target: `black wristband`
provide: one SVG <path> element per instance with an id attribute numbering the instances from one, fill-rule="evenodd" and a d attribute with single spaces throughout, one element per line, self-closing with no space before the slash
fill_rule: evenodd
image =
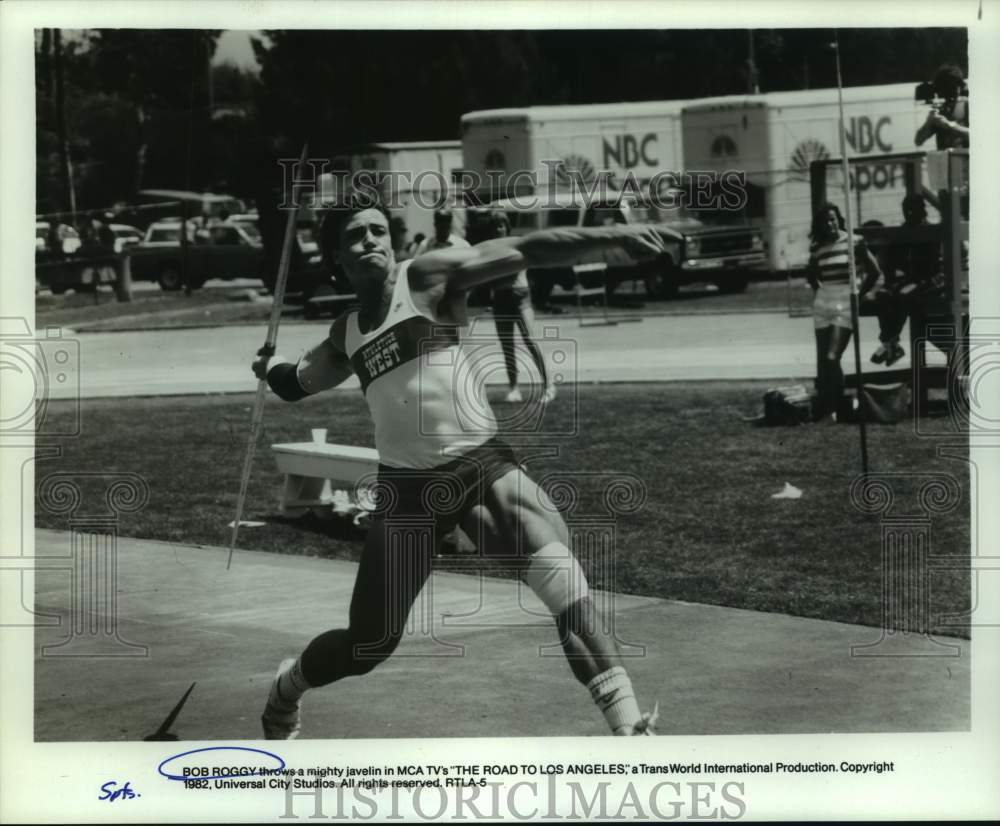
<path id="1" fill-rule="evenodd" d="M 297 377 L 297 364 L 283 362 L 269 369 L 267 375 L 267 382 L 271 389 L 281 398 L 286 401 L 297 401 L 309 395 L 302 387 Z"/>

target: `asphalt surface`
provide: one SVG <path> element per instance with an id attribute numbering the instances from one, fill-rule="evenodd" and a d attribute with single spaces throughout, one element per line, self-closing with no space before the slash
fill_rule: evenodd
<path id="1" fill-rule="evenodd" d="M 71 534 L 39 529 L 34 556 L 53 557 L 35 577 L 37 613 L 35 687 L 35 738 L 39 741 L 139 740 L 154 732 L 191 683 L 198 683 L 171 729 L 182 740 L 260 739 L 259 719 L 274 669 L 282 658 L 296 655 L 315 633 L 344 624 L 356 566 L 351 562 L 238 551 L 228 572 L 225 549 L 128 539 L 116 540 L 116 624 L 107 624 L 93 565 L 80 566 L 76 606 L 70 601 Z M 642 707 L 659 703 L 661 734 L 739 734 L 952 731 L 969 729 L 969 643 L 944 639 L 950 647 L 903 633 L 881 640 L 879 629 L 735 609 L 632 596 L 597 594 L 613 624 Z M 395 655 L 371 673 L 311 692 L 305 699 L 303 738 L 482 737 L 602 735 L 608 733 L 586 690 L 575 682 L 559 650 L 544 650 L 556 642 L 555 632 L 540 603 L 525 589 L 520 606 L 514 581 L 435 572 L 414 615 L 416 621 Z M 115 659 L 86 657 L 99 651 Z"/>

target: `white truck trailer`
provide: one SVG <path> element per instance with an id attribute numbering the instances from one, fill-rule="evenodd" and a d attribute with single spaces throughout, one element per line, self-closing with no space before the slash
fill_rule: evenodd
<path id="1" fill-rule="evenodd" d="M 645 102 L 549 106 L 487 110 L 467 113 L 461 117 L 462 152 L 465 169 L 482 182 L 477 193 L 483 202 L 547 189 L 564 189 L 574 182 L 574 170 L 582 183 L 591 184 L 602 171 L 609 174 L 608 185 L 619 190 L 630 173 L 641 185 L 662 170 L 678 171 L 682 168 L 681 145 L 681 111 L 684 101 L 650 101 Z"/>
<path id="2" fill-rule="evenodd" d="M 319 177 L 318 198 L 320 202 L 331 203 L 339 199 L 338 185 L 344 172 L 354 175 L 365 170 L 383 174 L 393 189 L 393 198 L 390 203 L 392 216 L 404 219 L 409 241 L 419 232 L 428 237 L 433 233 L 433 208 L 444 199 L 452 198 L 451 185 L 454 175 L 462 166 L 462 149 L 460 141 L 424 141 L 420 142 L 387 142 L 368 144 L 332 159 L 332 171 Z M 455 214 L 454 231 L 461 234 L 463 226 L 461 208 Z"/>
<path id="3" fill-rule="evenodd" d="M 603 202 L 613 201 L 615 194 L 648 195 L 647 184 L 658 179 L 656 193 L 684 193 L 678 185 L 663 177 L 663 173 L 683 173 L 680 112 L 685 101 L 653 101 L 645 102 L 532 107 L 473 112 L 462 115 L 461 124 L 465 180 L 462 185 L 473 190 L 481 203 L 504 201 L 504 210 L 513 210 L 512 198 L 542 199 L 519 220 L 514 216 L 515 229 L 526 226 L 525 221 L 551 220 L 580 225 L 576 219 L 589 213 L 578 204 L 576 217 L 564 217 L 564 200 L 583 190 Z M 752 274 L 765 268 L 762 237 L 754 228 L 727 215 L 722 226 L 706 225 L 700 212 L 692 212 L 677 200 L 661 209 L 632 211 L 647 217 L 639 219 L 665 225 L 682 239 L 679 251 L 668 256 L 670 264 L 654 279 L 643 277 L 650 293 L 670 297 L 680 285 L 694 281 L 714 282 L 723 291 L 744 290 Z"/>
<path id="4" fill-rule="evenodd" d="M 729 96 L 692 102 L 681 111 L 684 169 L 718 173 L 729 170 L 746 172 L 748 196 L 745 213 L 751 222 L 761 227 L 767 242 L 769 267 L 772 271 L 801 269 L 807 262 L 811 218 L 809 168 L 811 161 L 840 156 L 837 89 L 820 89 L 745 96 Z M 927 115 L 927 108 L 915 101 L 914 83 L 843 88 L 847 157 L 915 152 L 914 134 Z M 899 162 L 871 162 L 852 165 L 851 200 L 856 226 L 871 221 L 897 225 L 902 218 L 901 203 L 904 195 L 903 166 Z M 843 210 L 843 182 L 839 172 L 831 172 L 829 195 Z"/>

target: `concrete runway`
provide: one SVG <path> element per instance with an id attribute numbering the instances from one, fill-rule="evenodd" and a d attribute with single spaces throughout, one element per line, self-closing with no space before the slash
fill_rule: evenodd
<path id="1" fill-rule="evenodd" d="M 763 379 L 779 381 L 815 375 L 815 355 L 811 318 L 791 318 L 783 314 L 733 314 L 705 316 L 661 316 L 613 326 L 583 326 L 571 318 L 547 319 L 538 323 L 538 341 L 550 357 L 558 351 L 567 354 L 561 366 L 552 369 L 566 382 L 657 381 L 705 379 Z M 51 399 L 255 391 L 256 382 L 248 368 L 254 353 L 264 341 L 265 325 L 118 333 L 62 333 L 80 355 L 59 369 L 65 379 L 50 382 Z M 330 322 L 286 324 L 280 330 L 279 351 L 291 359 L 324 338 Z M 861 349 L 865 373 L 875 379 L 882 369 L 867 362 L 878 343 L 876 318 L 861 318 Z M 500 365 L 495 328 L 489 317 L 469 332 Z M 853 351 L 850 347 L 844 357 L 845 372 L 852 373 Z M 504 383 L 503 370 L 495 371 L 490 382 Z M 894 368 L 909 367 L 909 353 Z M 342 386 L 342 390 L 358 387 L 355 378 Z"/>
<path id="2" fill-rule="evenodd" d="M 225 549 L 120 538 L 116 544 L 117 625 L 109 629 L 89 564 L 76 584 L 80 602 L 71 603 L 70 569 L 36 573 L 36 609 L 44 615 L 36 629 L 36 652 L 50 645 L 35 667 L 35 738 L 39 741 L 139 740 L 153 732 L 192 682 L 198 683 L 172 729 L 183 740 L 260 739 L 259 718 L 274 669 L 282 658 L 296 655 L 315 633 L 344 623 L 356 567 L 352 562 L 238 551 L 228 573 Z M 852 656 L 852 646 L 878 642 L 881 633 L 875 628 L 617 594 L 606 602 L 642 707 L 660 702 L 660 732 L 668 735 L 954 731 L 969 729 L 969 646 L 965 640 L 945 640 L 954 650 L 911 635 L 897 634 L 867 652 L 884 656 Z M 371 674 L 311 692 L 305 700 L 303 738 L 475 737 L 603 735 L 607 729 L 584 688 L 575 682 L 559 650 L 542 651 L 555 642 L 555 632 L 540 603 L 525 589 L 521 605 L 513 581 L 436 572 L 414 613 L 414 629 L 394 656 Z M 71 555 L 71 534 L 40 529 L 36 534 L 35 557 Z M 886 656 L 903 651 L 961 656 Z M 81 656 L 101 650 L 115 659 Z"/>

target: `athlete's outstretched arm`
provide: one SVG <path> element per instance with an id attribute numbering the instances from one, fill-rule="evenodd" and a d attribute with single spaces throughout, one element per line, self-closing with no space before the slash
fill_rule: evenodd
<path id="1" fill-rule="evenodd" d="M 665 249 L 664 234 L 652 225 L 616 225 L 596 228 L 561 228 L 538 231 L 524 236 L 503 238 L 484 242 L 468 249 L 436 251 L 415 259 L 410 266 L 410 274 L 425 290 L 445 282 L 451 290 L 467 290 L 484 283 L 515 274 L 524 269 L 568 266 L 589 252 L 613 246 L 620 246 L 639 256 L 657 255 Z"/>
<path id="2" fill-rule="evenodd" d="M 252 369 L 257 378 L 266 378 L 273 391 L 286 401 L 294 401 L 339 385 L 353 373 L 353 368 L 345 352 L 344 335 L 346 316 L 342 316 L 335 320 L 326 339 L 310 349 L 294 365 L 278 354 L 270 357 L 258 356 L 252 364 Z"/>

